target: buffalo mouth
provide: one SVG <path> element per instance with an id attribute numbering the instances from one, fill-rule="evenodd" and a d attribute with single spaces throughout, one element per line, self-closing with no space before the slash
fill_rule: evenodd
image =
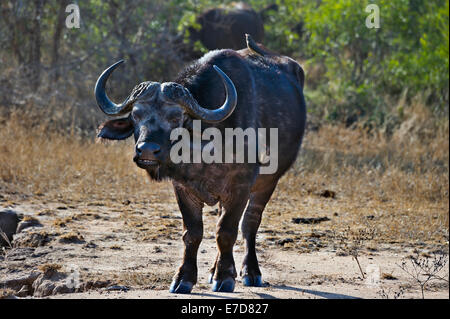
<path id="1" fill-rule="evenodd" d="M 159 161 L 151 159 L 138 159 L 135 161 L 137 166 L 143 169 L 154 168 L 158 167 L 160 165 Z"/>

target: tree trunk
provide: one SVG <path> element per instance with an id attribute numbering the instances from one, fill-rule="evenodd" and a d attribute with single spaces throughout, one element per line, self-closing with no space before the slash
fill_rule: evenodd
<path id="1" fill-rule="evenodd" d="M 40 85 L 41 77 L 41 21 L 43 12 L 44 0 L 34 0 L 35 8 L 32 26 L 33 25 L 30 31 L 30 41 L 31 43 L 29 55 L 29 61 L 28 63 L 30 71 L 30 83 L 33 90 L 37 90 Z"/>
<path id="2" fill-rule="evenodd" d="M 68 0 L 62 0 L 59 7 L 57 19 L 55 24 L 53 37 L 51 57 L 51 62 L 52 82 L 58 82 L 60 75 L 60 68 L 58 64 L 59 60 L 59 51 L 62 33 L 64 27 L 65 17 L 65 9 L 68 4 Z"/>
<path id="3" fill-rule="evenodd" d="M 23 23 L 20 18 L 15 15 L 16 7 L 17 3 L 13 3 L 12 8 L 5 4 L 4 6 L 0 7 L 0 12 L 1 10 L 3 20 L 5 23 L 10 33 L 11 49 L 20 66 L 24 61 L 24 56 L 23 56 L 20 44 L 20 35 L 24 36 Z M 18 29 L 21 28 L 22 30 Z"/>

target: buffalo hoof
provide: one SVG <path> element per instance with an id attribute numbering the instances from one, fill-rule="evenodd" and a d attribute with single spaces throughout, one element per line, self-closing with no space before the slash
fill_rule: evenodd
<path id="1" fill-rule="evenodd" d="M 193 284 L 190 282 L 182 280 L 180 281 L 174 280 L 171 285 L 169 291 L 171 293 L 185 294 L 189 294 L 191 291 L 193 287 Z"/>
<path id="2" fill-rule="evenodd" d="M 212 284 L 212 291 L 215 292 L 233 292 L 234 290 L 235 284 L 235 280 L 231 278 L 228 278 L 224 280 L 214 280 Z"/>
<path id="3" fill-rule="evenodd" d="M 245 275 L 242 279 L 243 284 L 244 286 L 257 287 L 262 287 L 262 279 L 261 275 L 252 276 L 250 275 Z"/>

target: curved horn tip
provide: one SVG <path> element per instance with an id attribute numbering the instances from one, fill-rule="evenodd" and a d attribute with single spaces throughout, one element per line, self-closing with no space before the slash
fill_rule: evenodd
<path id="1" fill-rule="evenodd" d="M 213 67 L 216 71 L 221 76 L 224 83 L 228 82 L 228 85 L 225 85 L 226 90 L 228 91 L 228 88 L 231 88 L 232 93 L 235 97 L 237 94 L 236 89 L 233 82 L 226 73 L 221 70 L 217 65 L 213 65 Z"/>
<path id="2" fill-rule="evenodd" d="M 125 61 L 126 60 L 122 59 L 113 64 L 114 65 L 119 65 L 125 62 Z"/>
<path id="3" fill-rule="evenodd" d="M 122 59 L 118 61 L 113 64 L 109 67 L 108 67 L 106 71 L 109 70 L 113 71 L 115 69 L 120 65 L 126 61 Z"/>
<path id="4" fill-rule="evenodd" d="M 180 104 L 185 107 L 189 113 L 193 116 L 202 120 L 208 123 L 217 123 L 222 121 L 229 117 L 233 112 L 237 104 L 237 92 L 235 86 L 233 82 L 217 65 L 213 65 L 214 70 L 217 72 L 221 79 L 225 88 L 226 98 L 224 104 L 220 107 L 216 109 L 210 109 L 201 107 L 195 99 L 189 94 L 182 99 Z"/>
<path id="5" fill-rule="evenodd" d="M 97 104 L 101 110 L 106 114 L 110 116 L 116 116 L 121 115 L 128 111 L 127 104 L 126 102 L 120 104 L 116 104 L 109 99 L 105 91 L 106 83 L 111 74 L 118 66 L 125 61 L 121 59 L 107 68 L 99 77 L 95 85 L 94 92 Z"/>
<path id="6" fill-rule="evenodd" d="M 213 67 L 215 70 L 217 72 L 223 77 L 226 79 L 230 80 L 231 82 L 231 80 L 227 75 L 227 74 L 220 69 L 217 65 L 213 65 Z"/>

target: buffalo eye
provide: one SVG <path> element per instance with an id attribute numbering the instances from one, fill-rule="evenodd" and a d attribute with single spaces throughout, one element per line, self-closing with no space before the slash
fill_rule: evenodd
<path id="1" fill-rule="evenodd" d="M 179 125 L 180 121 L 180 118 L 178 117 L 172 117 L 168 119 L 169 124 L 172 126 L 174 126 Z"/>

